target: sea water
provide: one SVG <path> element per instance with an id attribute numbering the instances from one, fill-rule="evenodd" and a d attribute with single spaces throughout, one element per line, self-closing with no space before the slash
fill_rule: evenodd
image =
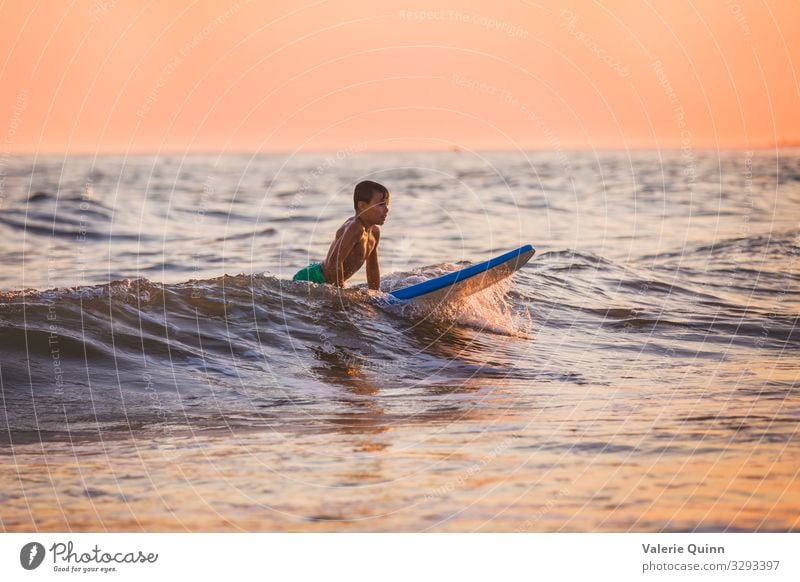
<path id="1" fill-rule="evenodd" d="M 39 530 L 184 531 L 793 531 L 800 529 L 800 328 L 800 152 L 742 151 L 717 152 L 580 152 L 222 155 L 12 157 L 2 169 L 0 272 L 0 526 L 7 531 Z M 338 226 L 352 213 L 352 186 L 364 178 L 381 182 L 393 192 L 379 250 L 384 291 L 368 291 L 362 270 L 343 290 L 290 281 L 295 270 L 323 258 Z M 514 278 L 464 301 L 425 307 L 385 308 L 381 293 L 487 259 L 529 242 L 538 252 Z"/>

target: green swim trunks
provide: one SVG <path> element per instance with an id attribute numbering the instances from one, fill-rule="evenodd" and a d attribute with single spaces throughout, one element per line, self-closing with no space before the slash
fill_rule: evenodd
<path id="1" fill-rule="evenodd" d="M 293 280 L 298 281 L 308 281 L 320 284 L 327 284 L 322 269 L 322 267 L 320 263 L 312 263 L 298 272 L 294 275 Z"/>

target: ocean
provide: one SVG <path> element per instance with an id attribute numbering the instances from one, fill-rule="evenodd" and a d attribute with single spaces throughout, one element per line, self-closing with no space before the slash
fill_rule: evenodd
<path id="1" fill-rule="evenodd" d="M 0 165 L 0 282 L 0 527 L 5 531 L 504 531 L 800 531 L 800 152 L 796 150 L 370 153 L 354 148 L 331 153 L 125 156 L 6 156 Z M 385 184 L 392 195 L 380 245 L 382 292 L 369 292 L 363 270 L 343 290 L 291 281 L 294 271 L 323 257 L 338 226 L 352 213 L 352 187 L 365 178 Z M 457 303 L 388 309 L 382 301 L 383 292 L 485 259 L 530 242 L 538 252 L 512 279 Z"/>

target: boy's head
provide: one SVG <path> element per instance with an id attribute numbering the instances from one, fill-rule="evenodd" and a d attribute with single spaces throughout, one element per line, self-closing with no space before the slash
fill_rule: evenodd
<path id="1" fill-rule="evenodd" d="M 388 213 L 388 207 L 390 194 L 387 188 L 380 184 L 372 181 L 362 181 L 356 185 L 354 192 L 354 207 L 357 215 L 366 222 L 372 224 L 382 224 L 385 220 Z"/>

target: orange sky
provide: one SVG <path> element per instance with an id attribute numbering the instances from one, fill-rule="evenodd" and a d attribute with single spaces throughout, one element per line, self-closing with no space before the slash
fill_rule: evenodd
<path id="1" fill-rule="evenodd" d="M 3 152 L 95 153 L 100 152 L 333 150 L 357 147 L 370 150 L 441 149 L 457 146 L 478 149 L 557 148 L 759 147 L 800 140 L 800 3 L 740 0 L 557 2 L 518 0 L 468 2 L 273 1 L 148 2 L 125 0 L 6 1 L 0 7 L 0 131 Z"/>

